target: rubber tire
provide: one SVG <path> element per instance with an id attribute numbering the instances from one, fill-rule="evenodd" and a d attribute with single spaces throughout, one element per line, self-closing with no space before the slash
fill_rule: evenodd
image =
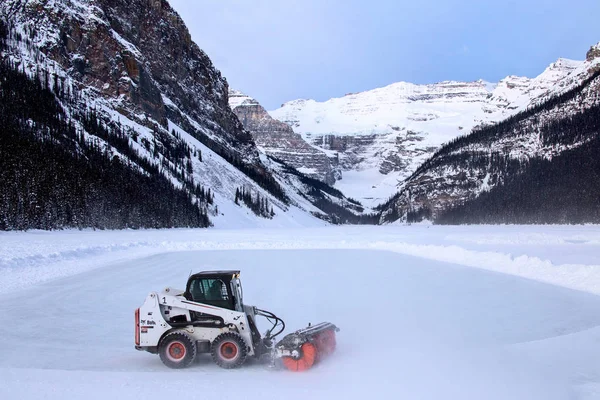
<path id="1" fill-rule="evenodd" d="M 196 357 L 197 353 L 197 348 L 194 340 L 186 333 L 182 331 L 178 331 L 176 332 L 170 333 L 161 340 L 159 347 L 159 355 L 161 360 L 168 368 L 179 369 L 185 368 L 192 364 Z M 169 347 L 175 342 L 179 342 L 185 349 L 184 357 L 179 361 L 174 361 L 168 356 Z"/>
<path id="2" fill-rule="evenodd" d="M 247 346 L 243 338 L 237 332 L 226 332 L 219 335 L 211 344 L 211 353 L 213 360 L 220 368 L 231 369 L 240 367 L 245 362 L 247 355 Z M 230 343 L 236 346 L 237 351 L 234 358 L 228 359 L 221 355 L 221 346 L 226 343 Z"/>

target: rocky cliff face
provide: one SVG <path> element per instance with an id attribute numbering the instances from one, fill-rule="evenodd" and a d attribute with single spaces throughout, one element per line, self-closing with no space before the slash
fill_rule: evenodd
<path id="1" fill-rule="evenodd" d="M 246 129 L 252 134 L 256 143 L 266 154 L 281 160 L 308 176 L 322 181 L 328 184 L 335 183 L 336 172 L 326 153 L 310 145 L 288 125 L 272 118 L 262 106 L 254 99 L 249 97 L 238 91 L 230 90 L 229 95 L 229 103 L 233 111 Z"/>
<path id="2" fill-rule="evenodd" d="M 581 82 L 588 73 L 584 62 L 560 59 L 534 79 L 510 76 L 495 84 L 482 81 L 470 82 L 444 82 L 428 85 L 417 85 L 401 82 L 386 87 L 320 102 L 312 100 L 296 100 L 283 104 L 281 108 L 270 112 L 273 117 L 288 124 L 308 142 L 339 155 L 339 160 L 343 173 L 343 179 L 336 184 L 339 188 L 368 205 L 374 205 L 385 200 L 397 191 L 400 184 L 408 177 L 443 144 L 459 136 L 467 134 L 475 128 L 492 124 L 503 120 L 535 103 L 540 102 L 558 92 L 566 90 Z"/>
<path id="3" fill-rule="evenodd" d="M 149 119 L 167 128 L 169 119 L 191 130 L 199 130 L 213 139 L 248 156 L 255 155 L 251 138 L 228 108 L 228 85 L 205 53 L 193 42 L 182 20 L 166 1 L 156 0 L 92 0 L 72 1 L 68 0 L 28 1 L 8 0 L 7 7 L 12 3 L 21 3 L 19 10 L 13 17 L 14 23 L 25 29 L 29 27 L 34 45 L 66 71 L 77 83 L 79 89 L 93 89 L 103 97 L 111 100 L 119 112 L 136 121 L 147 123 Z"/>

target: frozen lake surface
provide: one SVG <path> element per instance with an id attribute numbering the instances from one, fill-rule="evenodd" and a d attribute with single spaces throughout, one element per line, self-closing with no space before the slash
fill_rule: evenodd
<path id="1" fill-rule="evenodd" d="M 279 398 L 368 398 L 447 399 L 600 399 L 600 265 L 600 228 L 596 227 L 449 227 L 408 226 L 254 230 L 181 230 L 98 232 L 88 231 L 0 233 L 0 314 L 5 322 L 0 327 L 0 399 L 135 398 L 145 395 L 264 399 Z M 169 370 L 156 356 L 133 349 L 133 313 L 149 292 L 169 286 L 183 288 L 190 272 L 213 269 L 241 269 L 245 302 L 274 312 L 285 320 L 289 331 L 326 320 L 339 326 L 337 353 L 305 373 L 271 370 L 256 362 L 234 371 L 220 369 L 205 355 L 188 370 Z"/>

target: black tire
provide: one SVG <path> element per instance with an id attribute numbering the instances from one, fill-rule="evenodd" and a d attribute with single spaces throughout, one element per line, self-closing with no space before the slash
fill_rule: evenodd
<path id="1" fill-rule="evenodd" d="M 247 355 L 247 347 L 245 341 L 238 333 L 232 332 L 226 332 L 219 335 L 211 344 L 211 354 L 215 363 L 222 368 L 229 369 L 240 367 L 245 362 Z"/>
<path id="2" fill-rule="evenodd" d="M 159 347 L 159 353 L 161 361 L 168 367 L 176 369 L 186 368 L 193 362 L 196 357 L 197 351 L 196 345 L 193 339 L 186 333 L 182 331 L 167 334 L 161 341 Z"/>

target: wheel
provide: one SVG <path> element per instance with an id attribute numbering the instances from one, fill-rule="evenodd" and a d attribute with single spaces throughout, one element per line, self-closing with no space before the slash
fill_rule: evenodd
<path id="1" fill-rule="evenodd" d="M 211 344 L 211 354 L 214 361 L 217 365 L 223 368 L 230 369 L 239 367 L 245 362 L 247 355 L 247 347 L 245 341 L 238 333 L 232 332 L 226 332 L 219 335 Z"/>
<path id="2" fill-rule="evenodd" d="M 282 357 L 283 364 L 288 370 L 296 372 L 303 371 L 307 370 L 311 368 L 315 362 L 317 357 L 317 351 L 316 346 L 309 342 L 302 344 L 299 352 L 297 357 L 286 356 Z"/>
<path id="3" fill-rule="evenodd" d="M 167 366 L 171 368 L 179 369 L 188 367 L 195 359 L 197 353 L 197 349 L 195 343 L 187 333 L 180 331 L 182 332 L 174 332 L 169 334 L 162 339 L 159 346 L 159 354 L 162 362 Z"/>

